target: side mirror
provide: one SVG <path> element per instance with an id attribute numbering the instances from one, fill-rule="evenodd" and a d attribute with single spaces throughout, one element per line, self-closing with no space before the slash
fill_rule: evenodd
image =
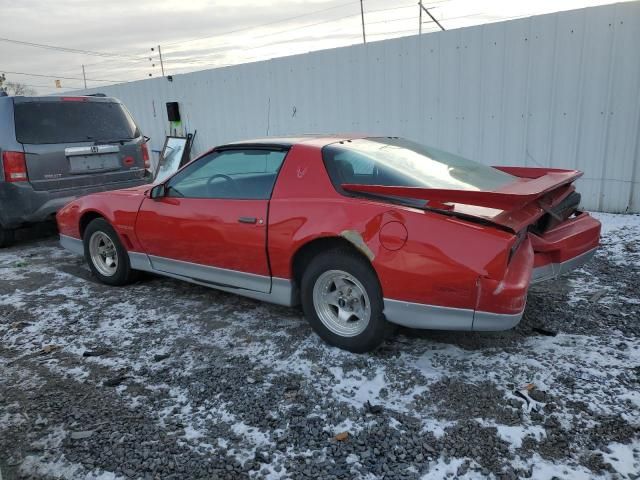
<path id="1" fill-rule="evenodd" d="M 154 186 L 151 190 L 149 195 L 151 199 L 155 199 L 162 198 L 166 196 L 166 188 L 164 184 L 161 184 Z"/>

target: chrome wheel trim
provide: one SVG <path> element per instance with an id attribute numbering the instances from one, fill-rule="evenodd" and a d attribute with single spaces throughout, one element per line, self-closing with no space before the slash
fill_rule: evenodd
<path id="1" fill-rule="evenodd" d="M 366 290 L 360 281 L 347 272 L 339 270 L 330 270 L 321 274 L 315 282 L 313 290 L 313 301 L 315 310 L 323 325 L 336 334 L 343 337 L 353 337 L 362 333 L 367 327 L 371 318 L 371 304 Z"/>
<path id="2" fill-rule="evenodd" d="M 108 235 L 101 231 L 96 231 L 91 236 L 89 242 L 89 253 L 93 264 L 96 269 L 101 275 L 109 277 L 115 275 L 118 267 L 118 257 L 117 250 L 114 243 Z"/>

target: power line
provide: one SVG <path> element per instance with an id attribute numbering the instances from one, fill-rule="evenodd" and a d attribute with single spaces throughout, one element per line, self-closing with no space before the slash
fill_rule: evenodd
<path id="1" fill-rule="evenodd" d="M 252 38 L 263 38 L 291 32 L 302 29 L 309 28 L 329 23 L 337 22 L 360 16 L 360 12 L 355 14 L 346 16 L 336 19 L 331 19 L 313 23 L 301 25 L 296 27 L 290 28 L 255 36 Z M 409 8 L 415 8 L 415 5 L 411 4 L 412 5 L 404 5 L 369 11 L 367 11 L 367 14 L 373 14 Z M 244 48 L 240 51 L 245 51 L 257 48 L 262 48 L 282 42 L 268 42 L 263 44 L 253 45 L 247 48 Z M 165 60 L 173 60 L 170 55 L 165 54 Z M 226 45 L 230 46 L 237 45 L 237 43 L 233 43 L 227 42 Z M 367 24 L 372 24 L 379 23 L 381 22 L 367 22 Z M 435 3 L 441 3 L 447 0 L 442 0 L 439 2 L 432 2 Z M 183 60 L 182 63 L 187 63 L 189 60 Z M 176 50 L 173 54 L 179 53 Z"/>
<path id="2" fill-rule="evenodd" d="M 294 27 L 273 32 L 269 32 L 261 35 L 254 36 L 253 38 L 262 38 L 287 33 L 305 28 L 309 28 L 324 24 L 336 22 L 356 17 L 360 17 L 360 13 L 344 16 L 337 19 L 330 19 L 308 24 L 301 25 Z M 366 15 L 410 8 L 415 8 L 415 3 L 387 8 L 367 11 Z M 219 34 L 209 37 L 202 37 L 205 38 L 212 38 L 218 36 L 225 35 L 236 32 L 224 32 L 226 33 Z M 265 24 L 259 26 L 242 29 L 242 31 L 269 25 L 269 24 Z M 441 0 L 439 1 L 431 2 L 432 4 L 443 3 L 450 0 Z M 277 22 L 271 22 L 271 24 L 284 22 L 289 19 L 285 19 Z M 304 16 L 311 15 L 312 13 L 294 17 L 290 18 L 297 18 Z M 379 22 L 367 22 L 367 24 L 376 23 L 381 23 Z M 235 44 L 227 42 L 227 45 L 233 45 Z M 360 3 L 358 2 L 350 2 L 353 3 Z M 172 44 L 165 44 L 168 45 L 174 45 Z M 165 59 L 167 56 L 165 53 Z"/>
<path id="3" fill-rule="evenodd" d="M 180 64 L 191 64 L 204 67 L 209 66 L 217 67 L 222 66 L 229 66 L 229 64 L 215 64 L 202 57 L 217 55 L 224 57 L 227 53 L 213 52 L 208 54 L 191 56 L 188 55 L 182 58 L 170 58 L 174 62 Z M 322 21 L 264 34 L 253 38 L 261 38 L 332 22 L 337 23 L 360 14 L 354 14 L 335 19 Z M 12 74 L 82 81 L 80 77 L 35 74 L 20 72 L 7 72 Z M 109 59 L 94 63 L 93 65 L 101 65 L 112 62 L 119 62 L 144 61 L 137 57 L 122 57 Z M 415 5 L 401 5 L 393 7 L 368 11 L 367 14 L 379 13 L 408 8 L 415 8 Z M 390 32 L 378 32 L 370 34 L 375 37 L 386 36 L 407 33 L 414 30 L 397 30 Z M 266 42 L 262 45 L 258 45 L 232 50 L 246 51 L 278 44 L 284 42 Z M 397 22 L 410 19 L 410 17 L 403 17 L 389 20 L 385 19 L 371 22 L 367 24 L 375 24 Z M 480 13 L 445 18 L 441 21 L 448 21 L 465 18 L 483 16 Z M 96 82 L 115 83 L 128 82 L 133 80 L 117 80 L 95 79 L 89 78 L 88 81 Z M 275 22 L 271 22 L 268 24 L 281 23 L 292 18 L 298 18 L 317 13 L 317 11 L 308 14 L 292 17 Z M 358 2 L 350 2 L 346 4 L 338 5 L 320 11 L 331 10 Z M 128 67 L 104 67 L 105 69 L 116 70 L 124 69 Z M 428 3 L 443 3 L 448 0 L 441 0 Z M 496 17 L 495 20 L 506 20 L 507 18 Z M 182 70 L 190 67 L 182 66 L 176 68 Z M 356 35 L 346 35 L 345 39 Z M 237 45 L 237 41 L 228 45 Z M 178 50 L 172 55 L 179 55 Z M 290 43 L 296 40 L 290 38 Z M 141 65 L 140 70 L 144 69 Z M 245 28 L 240 30 L 249 30 Z"/>
<path id="4" fill-rule="evenodd" d="M 344 16 L 338 19 L 331 19 L 318 22 L 311 24 L 307 24 L 280 31 L 267 33 L 262 35 L 256 36 L 253 38 L 262 38 L 279 34 L 316 26 L 324 24 L 331 23 L 348 19 L 361 16 L 360 12 L 352 15 Z M 406 5 L 404 6 L 395 7 L 365 12 L 369 14 L 384 12 L 412 7 L 415 5 Z"/>
<path id="5" fill-rule="evenodd" d="M 132 62 L 130 63 L 144 62 L 148 61 L 148 57 L 143 58 L 111 58 L 91 63 L 86 63 L 85 66 L 90 66 L 101 65 L 106 63 L 115 62 Z"/>
<path id="6" fill-rule="evenodd" d="M 128 58 L 141 60 L 142 58 L 131 55 L 121 54 L 106 52 L 99 52 L 95 51 L 72 48 L 58 46 L 18 40 L 0 37 L 0 41 L 4 42 L 51 50 L 55 50 L 69 53 L 73 53 L 105 57 L 109 57 Z"/>
<path id="7" fill-rule="evenodd" d="M 3 70 L 2 72 L 4 73 L 16 75 L 21 75 L 38 77 L 59 79 L 74 80 L 78 80 L 82 82 L 83 78 L 77 77 L 70 77 L 51 75 L 38 74 L 21 72 L 15 72 Z M 133 80 L 115 80 L 95 79 L 87 78 L 88 81 L 100 82 L 111 83 L 125 83 Z"/>
<path id="8" fill-rule="evenodd" d="M 228 64 L 218 65 L 209 63 L 203 57 L 211 55 L 222 55 L 218 52 L 198 56 L 199 60 L 190 60 L 194 56 L 187 56 L 184 60 L 173 58 L 172 61 L 179 63 L 191 63 L 204 66 L 211 64 L 214 68 L 220 66 L 229 66 Z M 301 29 L 321 24 L 340 21 L 352 17 L 360 16 L 360 13 L 338 19 L 318 22 L 276 32 L 266 34 L 253 38 L 260 38 Z M 284 41 L 268 42 L 263 44 L 237 49 L 236 50 L 243 52 L 289 42 L 295 42 L 295 38 Z M 372 33 L 371 36 L 376 37 L 395 35 L 406 36 L 401 34 L 410 33 L 415 35 L 415 29 L 407 29 L 388 32 L 380 32 Z M 482 17 L 483 13 L 477 13 L 444 18 L 441 19 L 442 22 L 476 17 Z M 404 20 L 411 20 L 410 16 L 396 19 L 367 22 L 367 24 L 372 24 L 389 23 Z M 366 13 L 376 13 L 412 7 L 415 8 L 415 5 L 403 6 L 381 9 Z M 511 17 L 502 17 L 484 18 L 491 23 L 492 20 L 501 21 L 517 18 L 522 18 L 522 16 L 515 16 Z M 260 55 L 244 60 L 247 61 L 255 61 L 261 59 Z M 353 38 L 362 34 L 360 33 L 356 33 L 345 36 Z M 437 25 L 431 19 L 422 23 Z M 190 68 L 185 66 L 175 68 L 180 70 Z M 444 0 L 440 2 L 430 2 L 433 3 L 443 3 Z M 174 55 L 178 53 L 174 51 Z"/>
<path id="9" fill-rule="evenodd" d="M 179 54 L 179 51 L 174 51 L 168 55 L 164 55 L 166 61 L 181 64 L 190 63 L 200 66 L 213 65 L 203 57 L 212 56 L 210 55 L 223 56 L 224 54 L 218 51 L 214 52 L 177 58 L 174 56 Z M 263 38 L 268 37 L 325 24 L 338 22 L 359 16 L 361 14 L 357 13 L 352 15 L 344 16 L 338 19 L 330 19 L 310 24 L 306 24 L 253 37 L 254 38 Z M 282 41 L 268 41 L 264 43 L 235 49 L 244 52 L 267 47 L 283 43 Z M 410 8 L 415 8 L 415 5 L 404 5 L 368 11 L 367 14 L 381 13 Z M 386 23 L 404 20 L 409 20 L 413 17 L 401 17 L 403 18 L 389 20 L 385 19 L 371 22 L 367 22 L 367 24 L 375 24 Z M 238 42 L 227 42 L 226 44 L 231 50 L 233 46 L 238 45 Z M 442 3 L 448 0 L 440 0 L 442 1 L 430 2 L 431 4 Z M 177 68 L 181 70 L 189 67 L 182 66 Z M 386 33 L 375 33 L 377 37 Z M 216 66 L 229 66 L 229 64 L 215 65 Z M 293 41 L 296 39 L 292 39 L 288 41 Z M 393 31 L 388 34 L 393 34 Z"/>
<path id="10" fill-rule="evenodd" d="M 24 83 L 20 82 L 20 85 L 23 85 L 28 87 L 41 88 L 55 88 L 55 86 L 53 85 L 46 85 L 34 84 Z M 71 86 L 68 88 L 83 88 L 80 86 Z M 12 82 L 8 82 L 6 83 L 10 83 Z"/>
<path id="11" fill-rule="evenodd" d="M 134 70 L 147 70 L 148 66 L 147 59 L 143 60 L 121 59 L 117 58 L 113 58 L 97 62 L 80 64 L 80 63 L 71 68 L 66 69 L 61 71 L 61 75 L 72 74 L 81 70 L 82 66 L 90 67 L 86 69 L 92 71 L 107 71 L 105 72 L 125 70 L 127 72 Z M 132 64 L 128 62 L 134 62 Z"/>
<path id="12" fill-rule="evenodd" d="M 404 17 L 393 19 L 387 19 L 370 22 L 367 22 L 367 25 L 379 24 L 394 23 L 392 22 L 415 20 L 415 16 L 412 16 L 408 17 Z"/>
<path id="13" fill-rule="evenodd" d="M 195 55 L 178 58 L 176 56 L 181 52 L 175 51 L 168 54 L 164 53 L 163 56 L 166 62 L 198 65 L 203 66 L 211 63 L 205 59 L 202 59 L 203 55 Z M 353 17 L 360 16 L 360 14 L 353 14 L 355 15 L 344 16 L 338 19 L 331 19 L 323 21 L 268 33 L 253 37 L 256 38 L 262 38 L 290 32 L 329 23 L 342 21 Z M 369 14 L 379 13 L 415 7 L 415 5 L 402 5 L 393 7 L 369 11 L 365 12 Z M 390 20 L 386 19 L 367 22 L 367 25 L 395 22 L 405 20 L 411 20 L 413 17 L 404 17 Z M 245 51 L 257 48 L 262 48 L 277 44 L 282 42 L 267 42 L 262 44 L 254 45 L 250 47 L 244 48 L 240 51 Z M 214 53 L 204 54 L 205 57 L 211 55 L 224 55 L 220 52 L 212 52 Z M 229 42 L 226 44 L 230 47 L 238 44 Z M 218 64 L 215 66 L 229 66 L 232 64 Z M 86 65 L 94 65 L 104 63 L 98 62 Z M 107 60 L 104 62 L 119 61 L 117 60 Z M 187 67 L 176 67 L 181 69 Z M 441 2 L 431 2 L 434 3 L 443 3 Z M 331 7 L 332 10 L 337 7 Z"/>
<path id="14" fill-rule="evenodd" d="M 165 60 L 180 64 L 190 64 L 203 67 L 210 66 L 216 67 L 225 66 L 232 66 L 229 64 L 215 64 L 205 58 L 212 55 L 223 57 L 225 53 L 217 52 L 206 53 L 202 55 L 194 55 L 175 58 L 181 52 L 175 51 L 168 55 L 164 55 Z M 333 22 L 339 22 L 354 17 L 360 16 L 360 14 L 353 14 L 355 15 L 344 16 L 338 19 L 331 19 L 304 25 L 256 36 L 253 38 L 262 38 L 290 32 L 302 29 Z M 243 52 L 264 48 L 282 43 L 280 40 L 275 42 L 267 42 L 260 44 L 242 48 L 236 50 Z M 415 5 L 401 5 L 393 7 L 374 10 L 366 12 L 372 14 L 410 8 L 415 8 Z M 369 22 L 366 24 L 383 24 L 401 21 L 409 21 L 412 17 L 403 17 L 390 20 L 386 19 Z M 376 37 L 407 33 L 414 30 L 397 30 L 390 32 L 377 32 L 371 34 Z M 236 42 L 226 42 L 230 48 L 239 43 Z M 178 70 L 189 69 L 184 65 L 179 67 L 173 67 Z M 443 3 L 448 0 L 440 0 L 442 1 L 430 2 L 431 5 L 439 3 Z M 458 17 L 452 17 L 452 19 L 468 17 L 469 15 Z M 424 23 L 434 23 L 431 20 Z M 346 37 L 355 37 L 355 35 L 349 35 Z M 295 39 L 291 39 L 287 42 L 295 41 Z M 250 61 L 260 57 L 253 57 Z"/>
<path id="15" fill-rule="evenodd" d="M 313 15 L 327 11 L 358 3 L 358 1 L 351 1 L 346 3 L 307 13 L 285 18 L 283 19 L 266 23 L 223 32 L 213 35 L 194 38 L 163 44 L 166 46 L 174 45 L 191 42 L 232 34 L 264 27 L 293 20 L 304 17 Z"/>
<path id="16" fill-rule="evenodd" d="M 89 66 L 100 65 L 111 62 L 143 62 L 147 60 L 147 57 L 141 57 L 132 55 L 109 52 L 103 52 L 65 47 L 54 45 L 19 40 L 0 37 L 0 41 L 23 45 L 32 47 L 78 54 L 90 55 L 107 58 L 107 60 L 84 65 Z M 222 36 L 281 23 L 356 4 L 360 2 L 352 0 L 352 1 L 307 13 L 298 15 L 275 21 L 263 24 L 220 33 L 219 34 L 174 42 L 165 44 L 168 46 Z M 261 38 L 319 25 L 342 20 L 360 15 L 356 14 L 335 19 L 318 22 L 276 32 L 272 32 L 256 37 Z M 368 11 L 367 14 L 372 14 L 406 8 L 414 7 L 414 5 L 403 5 L 394 7 Z M 47 76 L 35 74 L 26 74 L 24 75 L 40 76 L 65 79 L 82 80 L 80 77 L 66 77 L 49 75 Z M 197 65 L 202 63 L 197 60 L 190 60 L 188 57 L 180 60 L 174 60 L 183 63 L 191 63 Z M 108 80 L 88 79 L 86 80 L 113 83 L 125 82 L 123 80 Z M 441 3 L 447 0 L 441 0 L 432 3 Z M 268 43 L 258 46 L 259 47 L 268 46 Z M 381 23 L 379 22 L 368 22 L 371 23 Z M 14 74 L 23 74 L 17 72 Z"/>

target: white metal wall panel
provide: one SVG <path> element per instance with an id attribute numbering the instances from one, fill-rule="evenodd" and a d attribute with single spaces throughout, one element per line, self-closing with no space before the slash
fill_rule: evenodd
<path id="1" fill-rule="evenodd" d="M 460 154 L 490 165 L 503 164 L 579 168 L 586 173 L 579 183 L 585 208 L 612 212 L 640 211 L 640 1 L 565 12 L 310 53 L 254 63 L 173 76 L 173 82 L 158 78 L 94 89 L 86 92 L 101 92 L 120 98 L 129 108 L 146 135 L 151 136 L 152 149 L 158 153 L 169 130 L 165 102 L 179 101 L 184 128 L 189 132 L 198 131 L 194 147 L 197 154 L 221 143 L 258 136 L 321 132 L 351 132 L 402 136 Z"/>
<path id="2" fill-rule="evenodd" d="M 503 100 L 502 118 L 503 122 L 501 131 L 502 139 L 501 143 L 502 149 L 500 157 L 503 164 L 517 161 L 523 157 L 526 138 L 526 117 L 528 97 L 526 93 L 528 87 L 529 65 L 529 33 L 530 23 L 529 19 L 512 21 L 505 25 L 504 65 Z"/>
<path id="3" fill-rule="evenodd" d="M 461 39 L 462 51 L 460 59 L 459 97 L 460 101 L 459 113 L 461 121 L 458 149 L 458 153 L 469 158 L 477 158 L 482 144 L 482 136 L 478 132 L 482 132 L 483 116 L 481 108 L 483 95 L 482 88 L 482 78 L 481 74 L 484 60 L 482 56 L 482 45 L 484 30 L 480 28 L 461 30 Z M 489 159 L 490 163 L 497 164 L 494 162 Z"/>
<path id="4" fill-rule="evenodd" d="M 613 210 L 625 209 L 630 200 L 635 157 L 639 134 L 638 115 L 638 93 L 636 93 L 635 102 L 627 96 L 626 92 L 640 92 L 640 27 L 639 15 L 633 16 L 620 15 L 624 10 L 620 9 L 613 22 L 614 35 L 612 52 L 613 62 L 611 77 L 611 90 L 609 119 L 604 156 L 607 166 L 602 177 L 602 191 L 599 208 L 609 208 Z M 631 56 L 621 54 L 630 51 Z M 634 23 L 636 28 L 627 28 Z"/>

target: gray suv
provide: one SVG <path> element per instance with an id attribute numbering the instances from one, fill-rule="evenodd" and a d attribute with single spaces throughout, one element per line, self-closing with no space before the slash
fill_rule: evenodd
<path id="1" fill-rule="evenodd" d="M 12 97 L 0 96 L 0 248 L 12 242 L 15 228 L 50 218 L 65 204 L 79 196 L 98 191 L 111 190 L 140 185 L 152 181 L 147 170 L 150 166 L 146 140 L 121 102 L 115 98 L 86 96 Z"/>

